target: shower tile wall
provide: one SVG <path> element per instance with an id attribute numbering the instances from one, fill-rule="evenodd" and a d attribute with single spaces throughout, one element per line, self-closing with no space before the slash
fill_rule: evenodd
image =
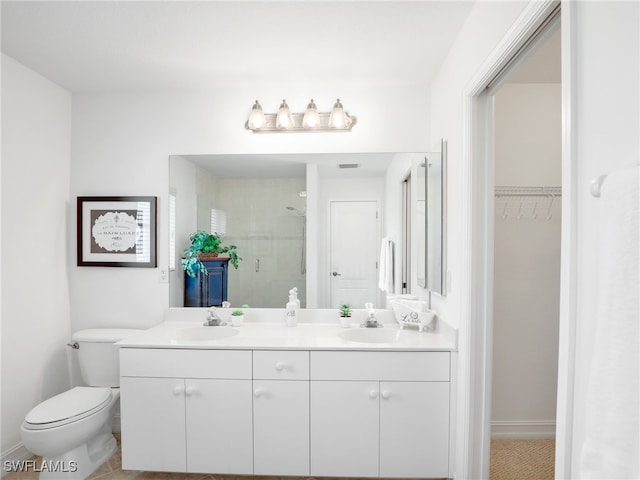
<path id="1" fill-rule="evenodd" d="M 243 260 L 237 271 L 230 267 L 229 280 L 229 300 L 233 306 L 247 305 L 259 307 L 284 307 L 288 298 L 288 290 L 297 286 L 302 305 L 305 306 L 306 290 L 304 247 L 306 222 L 306 199 L 299 194 L 307 188 L 305 178 L 283 179 L 219 179 L 219 208 L 227 212 L 226 244 L 236 244 Z"/>

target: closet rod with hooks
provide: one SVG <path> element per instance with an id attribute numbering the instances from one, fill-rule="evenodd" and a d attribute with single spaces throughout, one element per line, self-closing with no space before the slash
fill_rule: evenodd
<path id="1" fill-rule="evenodd" d="M 531 197 L 537 197 L 541 196 L 548 197 L 562 196 L 562 189 L 558 186 L 496 186 L 494 193 L 496 197 L 518 197 L 522 196 Z"/>

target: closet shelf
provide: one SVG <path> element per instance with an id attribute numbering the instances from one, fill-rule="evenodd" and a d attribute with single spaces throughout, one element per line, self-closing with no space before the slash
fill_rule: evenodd
<path id="1" fill-rule="evenodd" d="M 562 195 L 561 187 L 557 186 L 495 186 L 496 205 L 501 209 L 501 217 L 505 220 L 512 217 L 518 220 L 526 218 L 534 220 L 540 218 L 548 220 L 552 219 L 552 211 L 556 198 Z"/>
<path id="2" fill-rule="evenodd" d="M 495 186 L 495 197 L 556 197 L 562 195 L 562 190 L 560 186 Z"/>

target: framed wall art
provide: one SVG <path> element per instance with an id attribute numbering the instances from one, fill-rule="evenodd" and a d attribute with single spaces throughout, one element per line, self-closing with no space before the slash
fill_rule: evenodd
<path id="1" fill-rule="evenodd" d="M 77 266 L 141 267 L 156 267 L 157 210 L 156 205 L 157 197 L 143 196 L 105 196 L 93 197 L 83 196 L 77 198 Z"/>

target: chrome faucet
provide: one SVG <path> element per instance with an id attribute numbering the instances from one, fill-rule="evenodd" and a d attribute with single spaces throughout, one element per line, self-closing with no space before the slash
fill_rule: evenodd
<path id="1" fill-rule="evenodd" d="M 224 324 L 222 320 L 218 315 L 215 307 L 212 307 L 208 309 L 208 315 L 206 320 L 204 324 L 202 325 L 207 326 L 219 326 L 224 325 Z"/>
<path id="2" fill-rule="evenodd" d="M 372 303 L 365 303 L 365 308 L 367 309 L 367 313 L 368 317 L 360 326 L 364 328 L 376 328 L 384 326 L 375 319 L 375 310 Z"/>

